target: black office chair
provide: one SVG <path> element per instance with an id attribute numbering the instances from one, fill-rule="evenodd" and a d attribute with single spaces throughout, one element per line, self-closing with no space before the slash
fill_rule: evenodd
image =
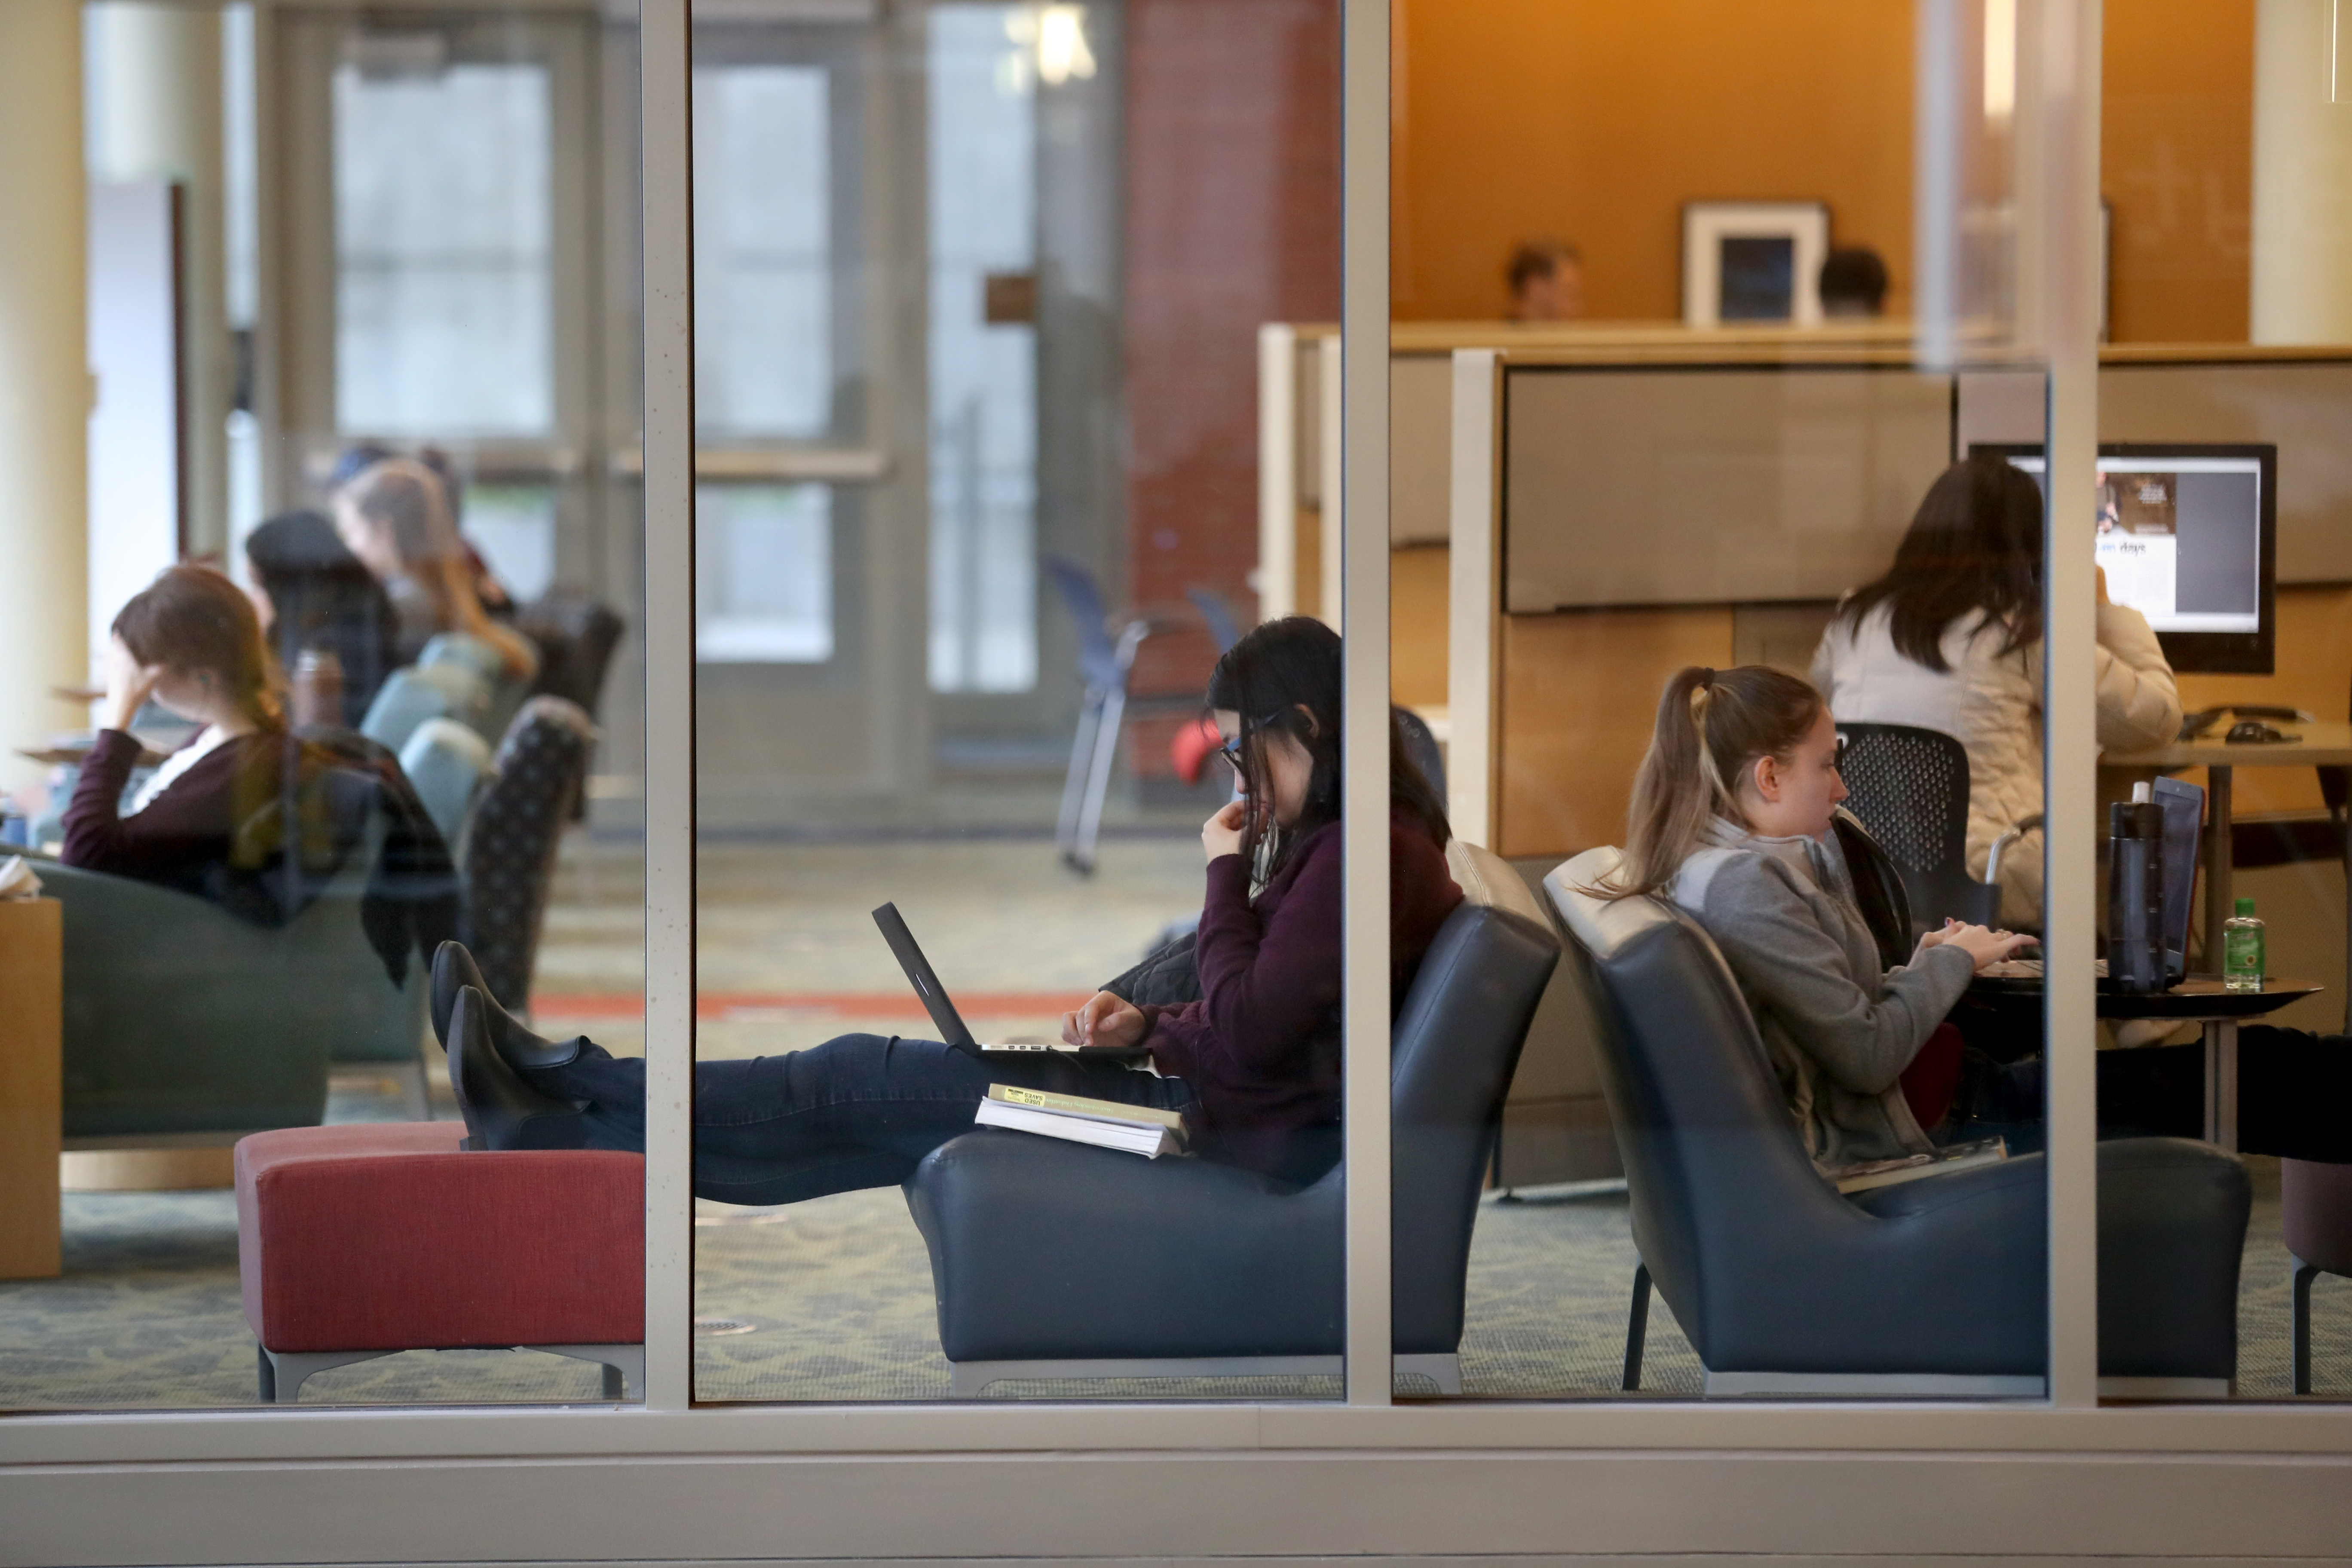
<path id="1" fill-rule="evenodd" d="M 541 648 L 541 660 L 532 694 L 561 697 L 577 705 L 593 720 L 601 710 L 601 696 L 612 658 L 626 627 L 622 616 L 609 605 L 587 595 L 560 590 L 518 608 L 513 624 Z"/>
<path id="2" fill-rule="evenodd" d="M 942 1352 L 954 1365 L 952 1391 L 969 1396 L 999 1380 L 1317 1374 L 1339 1372 L 1344 1327 L 1343 1166 L 1301 1188 L 1232 1166 L 1181 1157 L 1157 1160 L 986 1128 L 953 1140 L 926 1157 L 906 1185 L 908 1205 L 931 1252 Z M 1502 1105 L 1533 1013 L 1557 963 L 1560 945 L 1527 886 L 1499 858 L 1467 845 L 1454 861 L 1466 900 L 1442 926 L 1410 989 L 1392 1032 L 1392 1325 L 1397 1373 L 1426 1375 L 1444 1393 L 1456 1393 L 1470 1236 Z"/>
<path id="3" fill-rule="evenodd" d="M 1392 707 L 1404 752 L 1421 773 L 1442 804 L 1446 798 L 1446 780 L 1443 751 L 1426 721 L 1409 708 Z"/>
<path id="4" fill-rule="evenodd" d="M 1843 721 L 1836 726 L 1841 742 L 1839 767 L 1850 794 L 1845 805 L 1894 860 L 1908 894 L 1915 934 L 1941 926 L 1947 917 L 1975 924 L 1998 925 L 2000 898 L 1997 874 L 2001 856 L 2020 837 L 2042 826 L 2039 813 L 2010 827 L 1992 845 L 1983 881 L 1968 871 L 1966 844 L 1969 807 L 1969 769 L 1965 749 L 1957 739 L 1941 731 L 1905 725 Z"/>
<path id="5" fill-rule="evenodd" d="M 1617 866 L 1618 851 L 1600 848 L 1552 870 L 1545 887 L 1569 935 L 1570 973 L 1591 1016 L 1604 1088 L 1628 1182 L 1633 1235 L 1642 1259 L 1634 1282 L 1623 1386 L 1637 1389 L 1652 1280 L 1702 1360 L 1708 1394 L 2029 1397 L 2042 1394 L 2046 1359 L 2046 1172 L 2036 1154 L 1843 1197 L 1808 1160 L 1770 1071 L 1759 1035 L 1719 950 L 1687 914 L 1660 899 L 1606 900 L 1583 892 Z M 2157 1137 L 2101 1142 L 2098 1152 L 2100 1357 L 2105 1393 L 2219 1396 L 2234 1378 L 2238 1271 L 2252 1194 L 2239 1161 L 2204 1143 Z"/>

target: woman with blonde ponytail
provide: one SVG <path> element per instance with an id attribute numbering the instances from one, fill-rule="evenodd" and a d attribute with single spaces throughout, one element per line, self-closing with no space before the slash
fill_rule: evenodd
<path id="1" fill-rule="evenodd" d="M 1845 791 L 1837 771 L 1837 736 L 1826 701 L 1804 680 L 1762 666 L 1717 670 L 1691 666 L 1671 679 L 1659 704 L 1654 738 L 1635 780 L 1623 862 L 1597 892 L 1619 898 L 1647 894 L 1670 898 L 1701 923 L 1723 952 L 1757 1022 L 1789 1108 L 1815 1162 L 1825 1169 L 1931 1151 L 1930 1129 L 1945 1122 L 1960 1083 L 1958 1034 L 1944 1029 L 1933 1052 L 1922 1053 L 1978 969 L 2011 954 L 2032 939 L 1955 923 L 1924 937 L 1908 963 L 1884 970 L 1831 827 Z"/>

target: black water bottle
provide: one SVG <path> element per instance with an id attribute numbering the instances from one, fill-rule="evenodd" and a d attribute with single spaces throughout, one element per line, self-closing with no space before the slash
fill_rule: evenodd
<path id="1" fill-rule="evenodd" d="M 2163 889 L 2161 883 L 2162 808 L 2149 800 L 2111 804 L 2106 952 L 2108 978 L 2116 991 L 2145 994 L 2164 990 L 2168 976 L 2162 931 Z"/>

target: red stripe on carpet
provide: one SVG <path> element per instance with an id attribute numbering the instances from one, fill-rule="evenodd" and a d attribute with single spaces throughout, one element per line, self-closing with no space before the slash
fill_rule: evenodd
<path id="1" fill-rule="evenodd" d="M 850 1018 L 901 1019 L 923 1015 L 920 1001 L 909 992 L 864 993 L 703 993 L 697 997 L 697 1016 L 703 1021 L 721 1021 L 751 1016 L 786 1013 Z M 1083 1004 L 1088 993 L 1003 993 L 982 992 L 957 994 L 957 1006 L 968 1018 L 1056 1016 Z M 531 1014 L 541 1019 L 636 1019 L 643 1016 L 643 997 L 635 994 L 541 994 L 532 997 Z"/>

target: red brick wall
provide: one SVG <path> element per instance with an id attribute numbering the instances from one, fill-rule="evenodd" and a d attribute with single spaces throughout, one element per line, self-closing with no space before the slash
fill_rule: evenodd
<path id="1" fill-rule="evenodd" d="M 1129 429 L 1129 601 L 1140 606 L 1184 607 L 1183 589 L 1202 583 L 1225 595 L 1247 624 L 1255 608 L 1247 580 L 1256 559 L 1256 332 L 1264 321 L 1336 321 L 1340 304 L 1339 0 L 1130 0 L 1127 11 L 1127 176 L 1125 351 Z M 1146 643 L 1133 687 L 1139 691 L 1200 689 L 1215 657 L 1210 639 L 1192 629 Z M 1131 764 L 1146 776 L 1166 775 L 1171 722 L 1136 725 Z"/>

